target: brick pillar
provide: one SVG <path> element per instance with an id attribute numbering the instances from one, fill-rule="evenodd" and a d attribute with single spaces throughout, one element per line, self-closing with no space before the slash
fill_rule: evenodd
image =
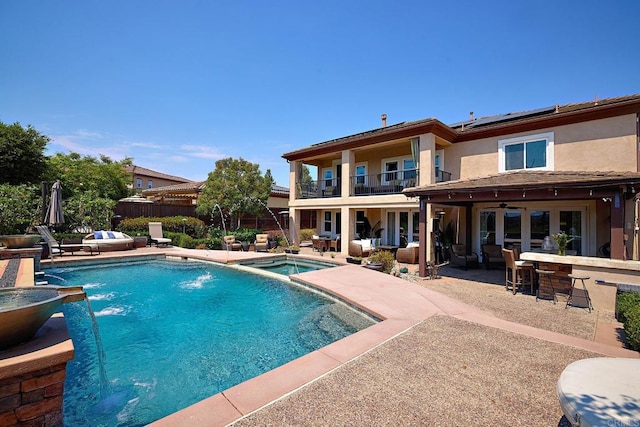
<path id="1" fill-rule="evenodd" d="M 49 426 L 63 426 L 63 414 L 62 410 L 64 383 L 66 372 L 66 363 L 61 364 L 14 376 L 0 381 L 0 426 L 24 426 L 28 425 Z"/>

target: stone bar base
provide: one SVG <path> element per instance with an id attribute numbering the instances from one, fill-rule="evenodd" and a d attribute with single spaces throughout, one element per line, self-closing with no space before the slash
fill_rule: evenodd
<path id="1" fill-rule="evenodd" d="M 67 362 L 73 358 L 74 350 L 62 315 L 57 315 L 47 321 L 34 338 L 28 342 L 0 352 L 0 426 L 63 426 L 63 393 Z"/>

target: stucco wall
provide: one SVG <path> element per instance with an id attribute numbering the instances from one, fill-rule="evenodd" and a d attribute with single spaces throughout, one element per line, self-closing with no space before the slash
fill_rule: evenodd
<path id="1" fill-rule="evenodd" d="M 617 117 L 551 128 L 547 128 L 529 132 L 503 135 L 499 137 L 487 138 L 454 144 L 445 149 L 445 163 L 443 169 L 452 173 L 452 179 L 467 178 L 498 174 L 498 141 L 504 139 L 550 132 L 554 132 L 554 154 L 555 170 L 608 171 L 637 171 L 636 136 L 636 116 L 632 114 Z"/>

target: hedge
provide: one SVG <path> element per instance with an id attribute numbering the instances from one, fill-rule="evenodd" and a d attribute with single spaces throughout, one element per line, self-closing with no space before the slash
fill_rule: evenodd
<path id="1" fill-rule="evenodd" d="M 142 235 L 148 235 L 148 222 L 161 222 L 165 235 L 167 232 L 182 233 L 184 228 L 185 234 L 197 238 L 205 238 L 208 230 L 204 222 L 198 218 L 179 216 L 173 217 L 148 217 L 126 218 L 121 221 L 115 229 L 131 236 Z"/>

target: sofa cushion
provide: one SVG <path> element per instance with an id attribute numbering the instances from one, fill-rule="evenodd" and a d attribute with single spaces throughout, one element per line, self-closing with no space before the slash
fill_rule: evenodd
<path id="1" fill-rule="evenodd" d="M 363 251 L 370 251 L 372 247 L 371 240 L 369 239 L 361 239 L 360 242 Z"/>

